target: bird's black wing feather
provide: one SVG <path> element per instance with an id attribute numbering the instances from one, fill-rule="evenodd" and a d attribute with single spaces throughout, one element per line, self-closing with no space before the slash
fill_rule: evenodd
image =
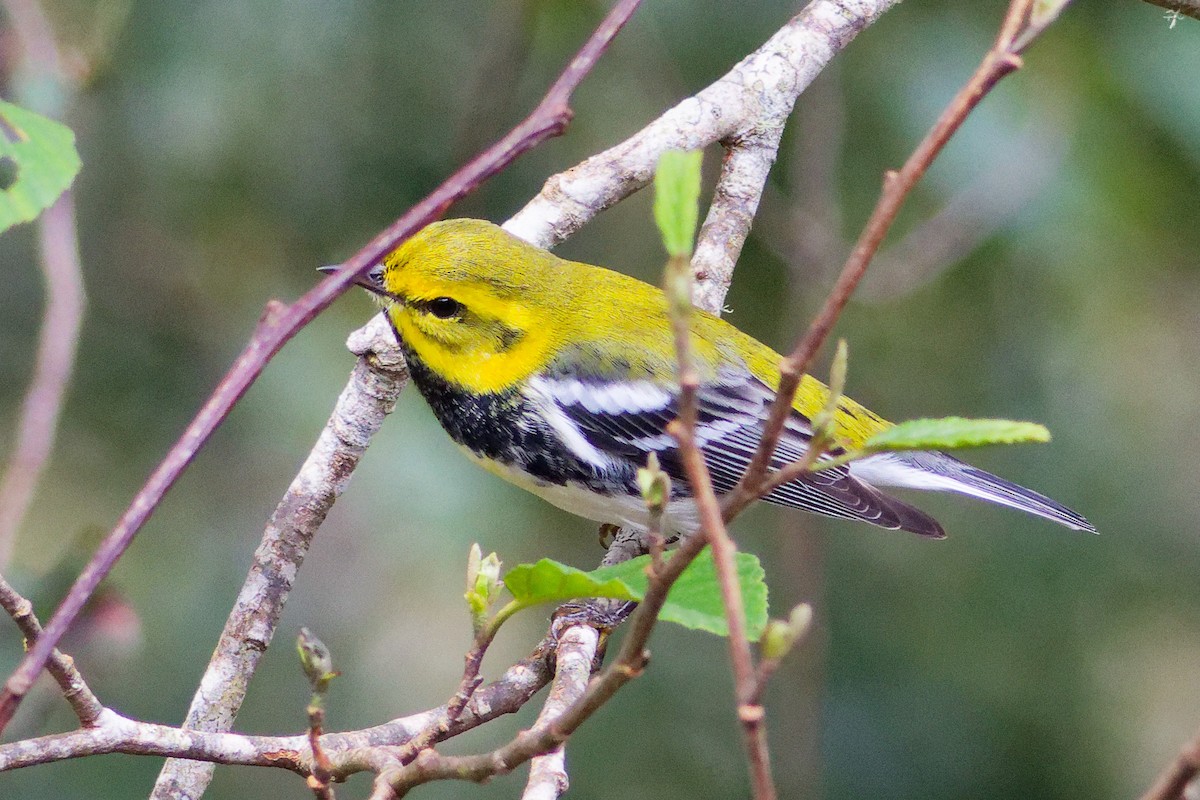
<path id="1" fill-rule="evenodd" d="M 641 380 L 619 384 L 566 376 L 540 380 L 539 388 L 593 448 L 614 458 L 629 459 L 641 465 L 652 451 L 675 482 L 686 486 L 686 480 L 675 442 L 665 428 L 678 414 L 678 389 Z M 717 493 L 728 492 L 735 486 L 754 454 L 775 392 L 745 370 L 727 369 L 699 388 L 696 434 Z M 887 529 L 902 529 L 933 537 L 945 536 L 937 522 L 922 512 L 851 476 L 845 466 L 809 474 L 775 489 L 765 497 L 766 501 L 828 516 L 861 521 Z M 803 456 L 811 438 L 811 426 L 804 416 L 794 410 L 783 431 L 771 465 L 774 470 Z"/>

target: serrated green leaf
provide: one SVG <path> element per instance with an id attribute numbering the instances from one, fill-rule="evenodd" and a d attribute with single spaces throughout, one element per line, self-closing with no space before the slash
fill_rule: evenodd
<path id="1" fill-rule="evenodd" d="M 654 216 L 662 237 L 665 248 L 670 256 L 687 258 L 691 254 L 696 234 L 699 212 L 702 152 L 673 150 L 665 153 L 660 158 L 655 176 Z"/>
<path id="2" fill-rule="evenodd" d="M 1009 444 L 1050 441 L 1050 433 L 1044 426 L 1035 423 L 995 419 L 967 419 L 956 416 L 936 419 L 920 419 L 903 422 L 875 434 L 864 443 L 861 450 L 868 453 L 910 450 L 935 450 L 957 449 L 997 444 Z"/>
<path id="3" fill-rule="evenodd" d="M 660 615 L 663 620 L 722 636 L 728 636 L 728 628 L 710 547 L 706 549 L 688 567 L 672 587 Z M 754 640 L 760 638 L 768 620 L 768 591 L 764 578 L 764 571 L 757 557 L 752 554 L 739 552 L 736 557 L 736 565 L 746 617 L 747 639 Z M 643 556 L 620 564 L 595 570 L 591 574 L 598 579 L 618 578 L 629 586 L 637 600 L 644 596 L 649 580 L 644 571 L 651 557 Z"/>
<path id="4" fill-rule="evenodd" d="M 0 191 L 0 233 L 19 223 L 31 220 L 48 207 L 68 188 L 81 166 L 72 131 L 64 125 L 10 103 L 0 101 L 0 164 L 4 165 L 5 185 Z"/>
<path id="5" fill-rule="evenodd" d="M 525 605 L 546 602 L 558 602 L 581 598 L 598 597 L 628 600 L 638 599 L 628 585 L 615 576 L 598 576 L 546 558 L 532 564 L 517 565 L 505 575 L 503 581 L 516 600 Z"/>

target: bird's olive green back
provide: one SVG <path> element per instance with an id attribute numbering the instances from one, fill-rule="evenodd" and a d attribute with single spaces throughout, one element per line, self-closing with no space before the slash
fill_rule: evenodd
<path id="1" fill-rule="evenodd" d="M 388 312 L 412 352 L 449 379 L 471 391 L 496 392 L 515 386 L 537 373 L 552 371 L 567 361 L 574 372 L 604 380 L 647 380 L 666 385 L 674 380 L 676 361 L 665 297 L 659 288 L 611 270 L 558 258 L 511 235 L 489 222 L 456 218 L 427 226 L 385 260 L 384 288 L 406 302 L 394 304 Z M 702 380 L 714 380 L 720 365 L 743 366 L 772 390 L 779 384 L 779 354 L 717 317 L 696 309 L 691 320 L 693 352 Z M 837 417 L 838 435 L 844 444 L 855 445 L 890 424 L 847 397 L 842 399 Z M 810 420 L 826 402 L 828 390 L 821 382 L 805 376 L 793 408 Z M 415 302 L 446 296 L 461 302 L 467 311 L 457 320 L 435 320 Z"/>

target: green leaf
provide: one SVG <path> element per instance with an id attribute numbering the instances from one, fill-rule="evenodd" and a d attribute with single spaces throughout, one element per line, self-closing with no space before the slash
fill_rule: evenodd
<path id="1" fill-rule="evenodd" d="M 760 643 L 763 660 L 780 661 L 789 654 L 796 644 L 811 626 L 813 617 L 812 607 L 805 603 L 794 607 L 787 620 L 769 620 Z"/>
<path id="2" fill-rule="evenodd" d="M 503 582 L 517 601 L 524 605 L 546 602 L 555 602 L 592 597 L 600 597 L 627 600 L 639 599 L 625 582 L 613 576 L 601 576 L 583 571 L 548 559 L 543 559 L 534 564 L 524 564 L 516 566 L 504 576 Z"/>
<path id="3" fill-rule="evenodd" d="M 42 211 L 50 206 L 70 185 L 82 165 L 74 145 L 74 133 L 64 125 L 10 103 L 0 101 L 0 232 L 20 223 L 32 220 Z"/>
<path id="4" fill-rule="evenodd" d="M 296 646 L 303 672 L 308 679 L 312 690 L 317 693 L 324 693 L 332 679 L 341 675 L 333 669 L 331 653 L 328 647 L 305 627 L 299 629 Z"/>
<path id="5" fill-rule="evenodd" d="M 1050 433 L 1044 426 L 1035 423 L 995 419 L 967 419 L 956 416 L 937 419 L 918 419 L 901 423 L 875 434 L 864 443 L 861 450 L 867 453 L 890 451 L 969 448 L 995 444 L 1009 444 L 1050 441 Z"/>
<path id="6" fill-rule="evenodd" d="M 706 549 L 688 567 L 672 587 L 660 615 L 663 620 L 722 636 L 728 636 L 728 628 L 710 547 Z M 753 641 L 760 638 L 768 621 L 768 592 L 764 577 L 764 571 L 757 557 L 751 554 L 739 552 L 736 556 L 736 565 L 746 616 L 747 638 Z M 644 569 L 651 560 L 648 555 L 612 566 L 599 568 L 591 573 L 596 579 L 618 578 L 629 586 L 637 599 L 643 597 L 649 581 Z"/>
<path id="7" fill-rule="evenodd" d="M 504 582 L 521 608 L 539 603 L 596 597 L 640 601 L 644 596 L 649 580 L 645 571 L 651 556 L 643 556 L 619 564 L 587 572 L 547 559 L 531 564 L 517 565 L 504 578 Z M 688 567 L 672 587 L 660 616 L 663 620 L 723 636 L 729 635 L 711 550 L 707 548 Z M 761 563 L 755 555 L 739 552 L 736 557 L 736 565 L 746 616 L 747 637 L 752 641 L 760 638 L 768 622 L 767 588 Z"/>
<path id="8" fill-rule="evenodd" d="M 665 248 L 670 256 L 687 258 L 691 254 L 698 224 L 702 152 L 673 150 L 665 152 L 660 158 L 655 176 L 654 216 L 661 233 Z"/>

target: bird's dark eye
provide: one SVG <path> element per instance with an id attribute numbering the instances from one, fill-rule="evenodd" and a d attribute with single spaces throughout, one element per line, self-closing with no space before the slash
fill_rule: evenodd
<path id="1" fill-rule="evenodd" d="M 437 297 L 428 302 L 429 311 L 435 316 L 441 319 L 449 319 L 460 315 L 463 309 L 463 305 L 455 299 L 448 297 Z"/>

